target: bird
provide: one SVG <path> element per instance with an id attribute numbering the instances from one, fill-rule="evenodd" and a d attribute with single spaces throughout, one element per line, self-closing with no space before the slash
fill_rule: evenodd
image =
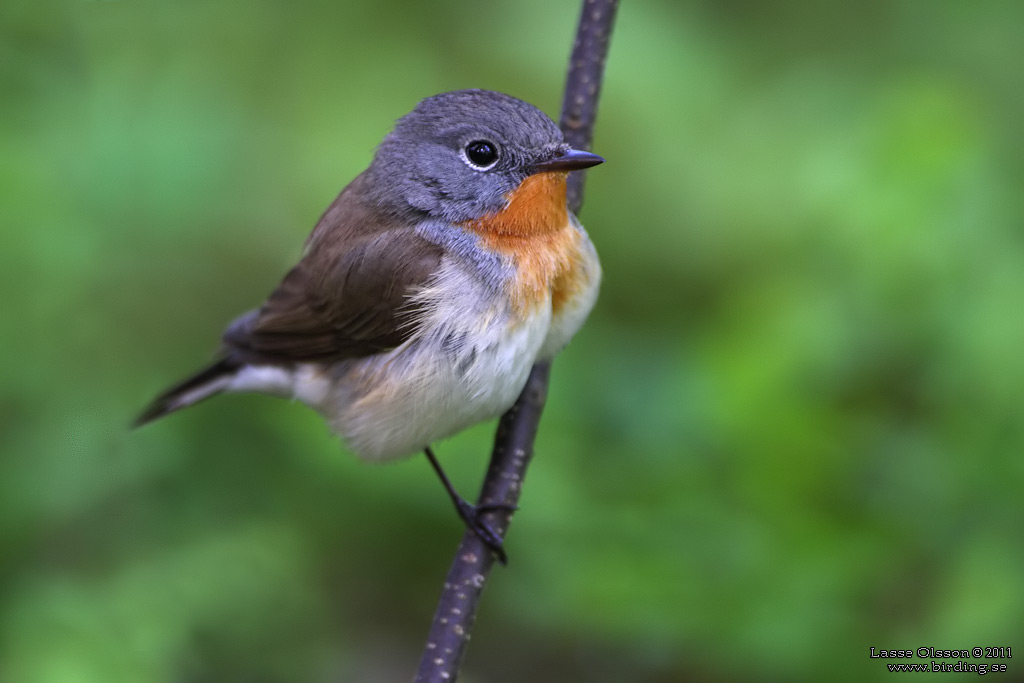
<path id="1" fill-rule="evenodd" d="M 596 249 L 580 222 L 566 206 L 567 174 L 603 163 L 603 157 L 568 145 L 557 125 L 536 106 L 497 91 L 474 89 L 446 92 L 421 100 L 380 143 L 368 168 L 350 182 L 324 212 L 307 239 L 300 259 L 261 306 L 230 322 L 213 362 L 156 397 L 133 423 L 140 426 L 221 393 L 255 392 L 295 399 L 315 409 L 355 455 L 369 461 L 390 461 L 423 452 L 441 479 L 461 518 L 503 562 L 508 561 L 500 538 L 481 513 L 505 506 L 473 506 L 457 493 L 438 462 L 431 444 L 508 410 L 526 384 L 532 365 L 553 358 L 579 330 L 596 303 L 602 272 Z"/>

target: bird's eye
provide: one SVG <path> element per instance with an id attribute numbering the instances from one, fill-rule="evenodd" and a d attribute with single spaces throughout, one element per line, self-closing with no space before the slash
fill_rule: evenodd
<path id="1" fill-rule="evenodd" d="M 496 164 L 499 156 L 498 149 L 495 144 L 485 140 L 476 140 L 467 144 L 464 149 L 465 159 L 470 166 L 477 170 L 487 170 Z"/>

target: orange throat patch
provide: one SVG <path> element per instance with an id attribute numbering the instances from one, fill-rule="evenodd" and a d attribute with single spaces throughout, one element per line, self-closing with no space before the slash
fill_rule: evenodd
<path id="1" fill-rule="evenodd" d="M 485 236 L 526 238 L 558 230 L 568 223 L 566 196 L 567 172 L 549 172 L 531 175 L 524 179 L 517 189 L 505 196 L 509 203 L 504 209 L 468 223 L 470 229 Z"/>
<path id="2" fill-rule="evenodd" d="M 566 172 L 546 172 L 527 176 L 517 189 L 507 195 L 508 204 L 503 210 L 463 224 L 467 229 L 479 235 L 483 247 L 512 259 L 517 273 L 507 287 L 512 307 L 521 315 L 528 316 L 550 298 L 553 313 L 557 314 L 563 305 L 580 291 L 582 273 L 580 250 L 582 235 L 570 224 L 566 202 Z"/>

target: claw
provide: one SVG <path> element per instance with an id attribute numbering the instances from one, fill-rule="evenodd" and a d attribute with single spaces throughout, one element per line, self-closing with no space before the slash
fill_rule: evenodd
<path id="1" fill-rule="evenodd" d="M 507 565 L 508 558 L 503 546 L 503 540 L 498 533 L 483 516 L 489 512 L 496 511 L 514 511 L 518 506 L 499 503 L 490 503 L 474 506 L 460 497 L 456 503 L 456 509 L 466 526 L 470 530 L 491 550 L 502 565 Z"/>

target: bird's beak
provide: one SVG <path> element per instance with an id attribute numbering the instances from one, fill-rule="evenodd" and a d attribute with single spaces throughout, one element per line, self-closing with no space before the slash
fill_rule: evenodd
<path id="1" fill-rule="evenodd" d="M 589 152 L 568 148 L 557 156 L 534 165 L 535 172 L 570 171 L 583 169 L 598 165 L 606 161 L 603 157 Z"/>

